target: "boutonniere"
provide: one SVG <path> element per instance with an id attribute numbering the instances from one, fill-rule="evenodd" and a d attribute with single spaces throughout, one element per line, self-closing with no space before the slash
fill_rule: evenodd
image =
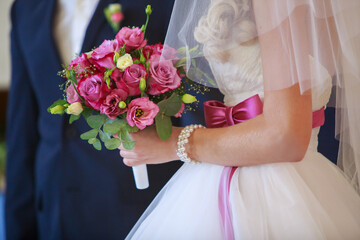
<path id="1" fill-rule="evenodd" d="M 104 9 L 104 13 L 107 20 L 109 24 L 110 24 L 116 34 L 119 31 L 121 22 L 124 18 L 124 16 L 122 12 L 122 8 L 121 4 L 117 3 L 112 3 L 114 4 L 109 4 L 109 6 L 108 7 Z"/>

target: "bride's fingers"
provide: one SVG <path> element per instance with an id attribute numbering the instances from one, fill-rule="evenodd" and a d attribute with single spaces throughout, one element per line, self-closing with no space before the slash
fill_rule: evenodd
<path id="1" fill-rule="evenodd" d="M 142 164 L 145 164 L 146 162 L 145 160 L 141 160 L 128 158 L 123 158 L 123 161 L 125 165 L 130 167 Z"/>
<path id="2" fill-rule="evenodd" d="M 131 151 L 123 149 L 121 149 L 120 152 L 120 156 L 124 158 L 135 159 L 141 159 L 141 157 L 138 153 Z"/>

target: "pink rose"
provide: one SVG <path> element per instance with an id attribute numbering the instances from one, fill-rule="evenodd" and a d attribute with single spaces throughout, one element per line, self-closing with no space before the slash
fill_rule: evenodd
<path id="1" fill-rule="evenodd" d="M 123 75 L 123 79 L 129 89 L 129 95 L 131 96 L 135 96 L 141 94 L 141 92 L 139 88 L 140 80 L 142 78 L 146 79 L 147 77 L 147 75 L 145 67 L 141 64 L 134 64 L 127 68 L 126 69 Z"/>
<path id="2" fill-rule="evenodd" d="M 119 43 L 116 39 L 112 41 L 110 40 L 105 40 L 98 48 L 94 49 L 92 54 L 91 55 L 91 59 L 92 57 L 94 63 L 99 66 L 104 68 L 111 69 L 115 67 L 115 64 L 113 60 L 114 53 L 119 50 Z"/>
<path id="3" fill-rule="evenodd" d="M 101 107 L 102 102 L 106 96 L 111 90 L 107 87 L 106 83 L 102 80 L 102 78 L 98 73 L 97 75 L 91 76 L 79 82 L 78 86 L 78 90 L 79 90 L 81 96 L 85 99 L 88 106 L 91 107 L 96 110 L 100 110 L 100 105 Z"/>
<path id="4" fill-rule="evenodd" d="M 112 92 L 108 95 L 106 97 L 100 108 L 100 113 L 102 114 L 106 114 L 111 120 L 115 120 L 117 116 L 123 113 L 127 110 L 126 108 L 122 109 L 118 106 L 121 101 L 125 101 L 128 95 L 128 92 L 124 89 L 119 88 L 111 91 Z"/>
<path id="5" fill-rule="evenodd" d="M 153 45 L 149 45 L 145 46 L 143 50 L 143 55 L 146 57 L 144 58 L 149 58 L 154 54 L 161 55 L 163 47 L 164 46 L 160 43 Z"/>
<path id="6" fill-rule="evenodd" d="M 180 59 L 177 56 L 178 52 L 177 50 L 167 45 L 164 45 L 162 51 L 161 60 L 171 60 L 174 64 Z"/>
<path id="7" fill-rule="evenodd" d="M 72 60 L 70 64 L 69 63 L 69 68 L 75 70 L 77 80 L 79 80 L 85 76 L 85 72 L 89 71 L 92 65 L 89 61 L 86 54 L 84 53 L 83 52 L 80 56 Z"/>
<path id="8" fill-rule="evenodd" d="M 116 12 L 112 14 L 111 17 L 111 21 L 116 23 L 120 23 L 123 19 L 123 14 L 120 12 Z"/>
<path id="9" fill-rule="evenodd" d="M 130 52 L 132 50 L 137 50 L 144 47 L 145 46 L 147 42 L 144 38 L 144 34 L 139 27 L 131 29 L 127 27 L 123 27 L 117 34 L 115 38 L 118 40 L 120 46 L 122 46 L 126 43 L 125 50 L 126 52 Z"/>
<path id="10" fill-rule="evenodd" d="M 181 79 L 176 69 L 171 61 L 167 60 L 160 61 L 160 55 L 153 55 L 149 61 L 150 63 L 149 68 L 150 76 L 148 81 L 150 86 L 149 94 L 154 95 L 158 95 L 177 88 L 181 83 Z"/>
<path id="11" fill-rule="evenodd" d="M 116 82 L 121 81 L 124 73 L 125 72 L 121 72 L 120 69 L 116 68 L 112 73 L 110 77 Z"/>
<path id="12" fill-rule="evenodd" d="M 183 112 L 185 108 L 185 104 L 182 102 L 181 103 L 181 107 L 178 113 L 173 116 L 177 118 L 181 117 Z"/>
<path id="13" fill-rule="evenodd" d="M 127 92 L 130 97 L 129 91 L 130 92 L 128 87 L 124 81 L 123 79 L 118 80 L 120 81 L 116 81 L 116 86 L 118 89 L 122 89 Z"/>
<path id="14" fill-rule="evenodd" d="M 67 102 L 71 104 L 77 102 L 81 102 L 81 100 L 74 88 L 73 84 L 70 84 L 67 88 L 66 90 Z"/>
<path id="15" fill-rule="evenodd" d="M 126 117 L 128 124 L 132 127 L 136 125 L 141 130 L 145 128 L 145 127 L 153 124 L 155 116 L 157 115 L 159 111 L 159 107 L 154 103 L 150 101 L 148 97 L 144 97 L 140 98 L 137 98 L 131 101 L 128 107 L 127 117 Z"/>

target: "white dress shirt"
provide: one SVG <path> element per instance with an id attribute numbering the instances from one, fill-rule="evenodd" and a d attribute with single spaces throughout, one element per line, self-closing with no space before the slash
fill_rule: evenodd
<path id="1" fill-rule="evenodd" d="M 80 53 L 83 43 L 86 31 L 86 30 L 100 0 L 57 0 L 57 3 L 55 15 L 53 32 L 55 41 L 57 45 L 60 56 L 63 63 L 68 64 L 70 63 L 72 59 Z"/>

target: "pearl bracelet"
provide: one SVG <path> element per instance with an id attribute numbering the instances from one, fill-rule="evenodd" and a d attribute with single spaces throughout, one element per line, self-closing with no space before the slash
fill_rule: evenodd
<path id="1" fill-rule="evenodd" d="M 193 131 L 196 129 L 200 128 L 204 128 L 204 126 L 200 125 L 191 125 L 187 126 L 183 129 L 182 130 L 178 137 L 177 146 L 178 146 L 177 149 L 176 153 L 180 160 L 186 163 L 200 163 L 198 162 L 193 160 L 188 157 L 185 147 L 188 142 L 188 139 Z"/>

